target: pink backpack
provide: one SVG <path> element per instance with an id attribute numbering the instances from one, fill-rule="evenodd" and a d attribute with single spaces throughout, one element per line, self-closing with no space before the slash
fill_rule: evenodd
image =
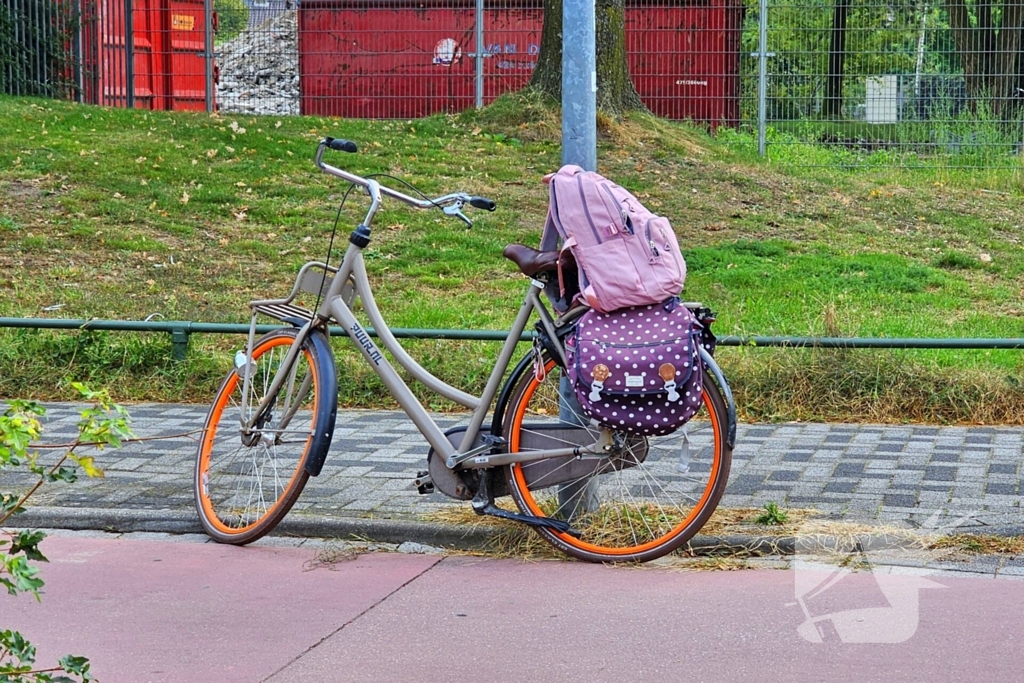
<path id="1" fill-rule="evenodd" d="M 547 177 L 550 188 L 549 211 L 540 246 L 542 250 L 554 250 L 560 239 L 563 256 L 559 258 L 559 278 L 565 250 L 569 249 L 579 268 L 579 286 L 582 298 L 595 310 L 604 313 L 627 307 L 660 303 L 679 295 L 684 285 L 686 268 L 676 237 L 667 219 L 650 212 L 628 191 L 595 172 L 588 172 L 576 165 L 565 165 L 558 172 Z"/>

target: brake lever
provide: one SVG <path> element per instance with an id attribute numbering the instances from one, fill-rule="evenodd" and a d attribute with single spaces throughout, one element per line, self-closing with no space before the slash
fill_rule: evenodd
<path id="1" fill-rule="evenodd" d="M 457 217 L 463 221 L 468 227 L 472 227 L 473 223 L 462 211 L 464 204 L 463 200 L 458 200 L 449 205 L 442 207 L 442 211 L 447 215 Z"/>

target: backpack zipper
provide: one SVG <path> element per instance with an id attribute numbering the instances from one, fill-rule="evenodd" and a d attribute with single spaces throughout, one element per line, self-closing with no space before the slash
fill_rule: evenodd
<path id="1" fill-rule="evenodd" d="M 632 224 L 632 221 L 625 207 L 616 198 L 611 188 L 606 185 L 602 185 L 601 187 L 610 198 L 612 202 L 612 207 L 617 207 L 622 220 L 622 224 L 626 231 L 631 235 L 635 234 L 635 230 Z"/>
<path id="2" fill-rule="evenodd" d="M 655 347 L 662 345 L 673 344 L 680 344 L 687 340 L 688 336 L 686 332 L 682 332 L 680 336 L 670 339 L 665 339 L 654 342 L 634 343 L 617 343 L 601 341 L 586 337 L 581 337 L 577 338 L 577 350 L 582 344 L 587 342 L 599 345 L 602 353 L 605 353 L 609 347 L 615 349 L 633 349 Z"/>
<path id="3" fill-rule="evenodd" d="M 651 255 L 650 261 L 652 263 L 660 258 L 660 253 L 653 239 L 651 227 L 651 222 L 656 219 L 652 218 L 647 222 L 646 231 L 647 242 Z"/>

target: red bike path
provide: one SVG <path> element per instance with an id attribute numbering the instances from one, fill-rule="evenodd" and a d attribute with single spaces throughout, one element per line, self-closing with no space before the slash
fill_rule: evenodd
<path id="1" fill-rule="evenodd" d="M 1019 639 L 1024 623 L 1024 581 L 940 576 L 852 574 L 813 600 L 804 583 L 825 585 L 830 570 L 681 571 L 669 568 L 596 566 L 573 562 L 538 562 L 390 553 L 366 554 L 332 563 L 317 562 L 312 548 L 261 546 L 238 548 L 206 543 L 124 538 L 53 536 L 42 543 L 51 563 L 40 565 L 46 585 L 41 604 L 27 596 L 0 598 L 0 628 L 15 628 L 39 646 L 39 663 L 49 663 L 67 652 L 88 656 L 101 683 L 307 681 L 748 681 L 917 681 L 1022 680 Z M 804 624 L 808 616 L 824 616 L 817 626 Z M 824 642 L 808 642 L 808 627 Z"/>

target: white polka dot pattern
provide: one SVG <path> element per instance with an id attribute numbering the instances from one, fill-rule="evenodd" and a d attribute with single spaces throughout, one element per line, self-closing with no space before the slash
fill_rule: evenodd
<path id="1" fill-rule="evenodd" d="M 579 319 L 575 333 L 566 340 L 570 375 L 579 402 L 589 417 L 612 429 L 649 435 L 665 434 L 677 429 L 694 415 L 702 403 L 702 365 L 699 359 L 700 327 L 688 309 L 674 299 L 662 304 L 626 308 L 606 314 L 591 310 Z"/>

